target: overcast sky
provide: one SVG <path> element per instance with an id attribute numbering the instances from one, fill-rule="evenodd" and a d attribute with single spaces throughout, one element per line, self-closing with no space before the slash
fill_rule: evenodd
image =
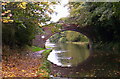
<path id="1" fill-rule="evenodd" d="M 54 6 L 56 7 L 51 6 L 52 9 L 56 12 L 58 13 L 52 13 L 54 14 L 50 15 L 51 17 L 51 21 L 56 22 L 61 18 L 63 17 L 67 17 L 69 15 L 68 6 L 64 6 L 68 3 L 68 0 L 61 0 L 61 4 L 55 5 Z"/>

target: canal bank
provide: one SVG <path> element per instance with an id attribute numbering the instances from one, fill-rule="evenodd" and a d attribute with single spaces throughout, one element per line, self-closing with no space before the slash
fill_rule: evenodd
<path id="1" fill-rule="evenodd" d="M 51 73 L 50 68 L 50 63 L 47 59 L 48 56 L 52 50 L 53 49 L 47 49 L 41 53 L 41 57 L 42 55 L 41 60 L 42 63 L 38 70 L 37 77 L 50 77 L 50 71 Z"/>

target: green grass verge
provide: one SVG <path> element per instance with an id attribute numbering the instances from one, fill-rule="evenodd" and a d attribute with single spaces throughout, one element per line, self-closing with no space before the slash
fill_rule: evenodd
<path id="1" fill-rule="evenodd" d="M 53 47 L 45 46 L 47 48 L 51 48 Z"/>
<path id="2" fill-rule="evenodd" d="M 37 46 L 33 46 L 30 48 L 32 52 L 34 52 L 44 50 L 44 48 L 36 47 Z"/>

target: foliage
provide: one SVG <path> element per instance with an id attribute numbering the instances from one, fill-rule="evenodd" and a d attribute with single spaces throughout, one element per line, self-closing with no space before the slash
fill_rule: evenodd
<path id="1" fill-rule="evenodd" d="M 70 42 L 75 42 L 80 41 L 80 33 L 77 32 L 67 31 L 66 35 L 66 39 Z"/>
<path id="2" fill-rule="evenodd" d="M 47 49 L 49 50 L 45 50 L 42 54 L 44 60 L 45 57 L 47 60 L 47 57 L 52 50 L 51 49 Z"/>
<path id="3" fill-rule="evenodd" d="M 94 29 L 90 30 L 91 31 L 93 31 L 94 39 L 91 40 L 96 43 L 100 42 L 104 43 L 109 42 L 107 43 L 112 42 L 119 42 L 120 40 L 119 41 L 120 37 L 120 34 L 119 36 L 120 30 L 119 32 L 120 28 L 119 26 L 120 24 L 120 2 L 82 2 L 84 3 L 71 2 L 70 4 L 69 2 L 70 8 L 70 16 L 67 18 L 65 19 L 64 17 L 64 21 L 68 23 L 71 23 L 80 25 L 81 27 L 85 27 L 89 26 Z"/>
<path id="4" fill-rule="evenodd" d="M 53 11 L 49 8 L 49 4 L 45 2 L 39 2 L 35 3 L 31 2 L 9 2 L 11 3 L 7 3 L 6 5 L 3 5 L 2 16 L 3 14 L 3 23 L 5 19 L 6 21 L 8 17 L 14 21 L 19 23 L 23 23 L 23 25 L 25 21 L 26 23 L 26 20 L 32 22 L 36 24 L 37 27 L 38 25 L 45 22 L 50 19 L 48 15 L 47 16 L 47 12 L 53 13 L 51 12 Z"/>
<path id="5" fill-rule="evenodd" d="M 49 77 L 50 70 L 49 69 L 49 65 L 50 65 L 49 61 L 45 60 L 47 61 L 44 61 L 42 65 L 39 69 L 39 70 L 37 74 L 39 75 L 37 76 L 44 77 Z"/>
<path id="6" fill-rule="evenodd" d="M 3 27 L 2 25 L 3 33 L 3 44 L 9 45 L 11 48 L 14 47 L 21 47 L 25 45 L 31 45 L 32 43 L 32 39 L 34 39 L 35 35 L 38 33 L 44 32 L 43 31 L 41 27 L 43 26 L 40 24 L 45 24 L 46 22 L 50 20 L 50 18 L 47 13 L 51 13 L 50 14 L 53 12 L 49 7 L 49 5 L 52 5 L 52 1 L 51 3 L 45 2 L 6 2 L 2 3 L 2 21 Z"/>
<path id="7" fill-rule="evenodd" d="M 61 37 L 58 42 L 60 43 L 64 43 L 68 40 L 64 37 Z"/>
<path id="8" fill-rule="evenodd" d="M 88 42 L 88 38 L 85 36 L 77 32 L 71 31 L 66 31 L 59 33 L 52 36 L 51 35 L 50 42 L 55 42 L 55 43 L 59 42 L 63 43 L 68 42 L 80 42 L 78 41 L 84 42 Z"/>
<path id="9" fill-rule="evenodd" d="M 120 47 L 119 49 L 120 43 L 118 42 L 113 42 L 107 43 L 109 42 L 103 43 L 99 42 L 101 43 L 95 43 L 93 44 L 93 48 L 102 49 L 106 50 L 117 51 L 115 50 L 120 51 Z"/>
<path id="10" fill-rule="evenodd" d="M 61 37 L 61 35 L 60 34 L 56 34 L 54 35 L 49 38 L 50 39 L 50 43 L 51 42 L 57 43 Z"/>
<path id="11" fill-rule="evenodd" d="M 43 61 L 41 68 L 40 66 L 38 73 L 38 77 L 40 74 L 40 77 L 49 77 L 50 72 L 49 67 L 50 67 L 50 63 L 47 59 L 47 58 L 49 54 L 52 50 L 51 49 L 47 49 L 49 50 L 44 50 L 46 51 L 42 52 L 42 63 Z"/>

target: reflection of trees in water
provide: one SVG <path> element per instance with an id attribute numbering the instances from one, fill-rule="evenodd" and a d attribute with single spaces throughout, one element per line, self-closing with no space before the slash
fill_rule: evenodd
<path id="1" fill-rule="evenodd" d="M 79 60 L 79 62 L 81 62 L 85 60 L 89 55 L 89 50 L 84 46 L 74 44 L 72 45 L 73 44 L 68 44 L 68 49 L 70 49 L 70 53 L 66 53 L 68 54 L 69 57 L 69 55 L 73 57 L 74 59 L 70 61 L 72 62 L 76 62 L 77 65 L 78 63 L 78 62 L 74 60 Z"/>
<path id="2" fill-rule="evenodd" d="M 66 67 L 59 67 L 55 66 L 55 67 L 53 66 L 52 68 L 54 71 L 51 72 L 55 74 L 57 72 L 53 72 L 56 71 L 59 73 L 61 73 L 61 76 L 65 77 L 66 75 L 70 77 L 120 77 L 119 65 L 120 55 L 117 51 L 113 52 L 114 51 L 107 51 L 103 50 L 105 51 L 97 50 L 91 50 L 91 54 L 88 59 L 81 63 L 80 63 L 76 66 L 68 68 Z M 62 61 L 64 61 L 63 59 Z"/>
<path id="3" fill-rule="evenodd" d="M 88 61 L 83 63 L 82 66 L 81 64 L 76 67 L 77 70 L 80 66 L 82 67 L 82 68 L 85 72 L 85 74 L 90 74 L 94 75 L 98 77 L 111 77 L 112 75 L 112 77 L 118 76 L 119 72 L 120 73 L 118 70 L 119 66 L 119 62 L 118 63 L 117 58 L 119 61 L 120 58 L 120 54 L 116 53 L 112 51 L 105 51 L 95 50 L 94 52 L 93 50 L 93 55 L 90 56 L 90 58 L 88 58 Z"/>
<path id="4" fill-rule="evenodd" d="M 60 62 L 62 62 L 62 64 L 66 64 L 70 63 L 70 60 L 66 59 L 59 59 Z"/>
<path id="5" fill-rule="evenodd" d="M 89 50 L 85 47 L 87 46 L 83 46 L 75 44 L 68 44 L 70 43 L 66 44 L 62 44 L 64 43 L 58 44 L 58 47 L 55 48 L 56 51 L 56 49 L 60 51 L 60 50 L 63 51 L 67 51 L 65 52 L 57 53 L 57 56 L 62 58 L 59 58 L 59 61 L 64 65 L 66 63 L 71 63 L 73 65 L 77 65 L 77 64 L 82 62 L 87 59 L 89 55 Z"/>

